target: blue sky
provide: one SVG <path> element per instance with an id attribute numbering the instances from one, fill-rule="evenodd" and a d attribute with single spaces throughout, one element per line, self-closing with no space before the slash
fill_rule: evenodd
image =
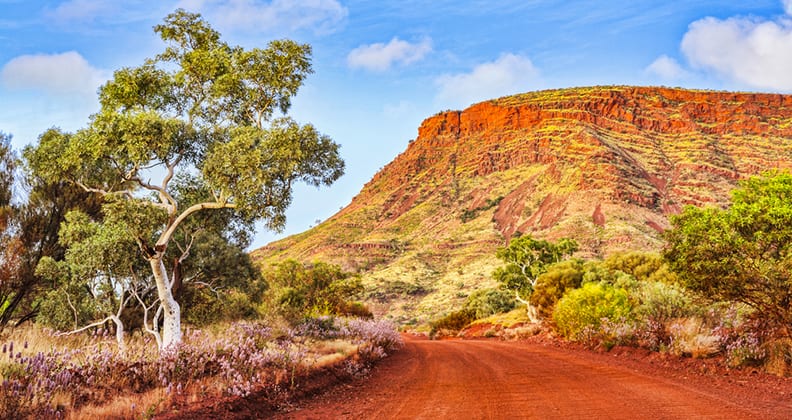
<path id="1" fill-rule="evenodd" d="M 231 43 L 249 47 L 264 46 L 271 39 L 288 38 L 312 44 L 314 71 L 295 100 L 291 114 L 302 123 L 310 122 L 341 145 L 348 173 L 331 188 L 297 187 L 285 233 L 258 231 L 253 248 L 285 235 L 299 232 L 330 216 L 348 203 L 375 173 L 404 150 L 423 119 L 445 109 L 461 109 L 481 100 L 537 89 L 610 84 L 659 85 L 745 91 L 792 92 L 792 0 L 715 1 L 593 0 L 414 1 L 310 0 L 191 0 L 169 1 L 119 0 L 70 0 L 64 1 L 0 0 L 0 131 L 12 134 L 15 148 L 34 143 L 40 133 L 53 125 L 71 132 L 85 125 L 89 115 L 98 109 L 95 91 L 118 68 L 137 65 L 163 48 L 151 28 L 177 7 L 200 13 Z"/>

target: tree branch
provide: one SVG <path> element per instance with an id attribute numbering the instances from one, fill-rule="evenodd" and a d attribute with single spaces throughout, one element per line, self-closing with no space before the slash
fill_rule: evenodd
<path id="1" fill-rule="evenodd" d="M 73 312 L 74 316 L 74 327 L 76 330 L 78 323 L 78 312 L 76 308 L 72 303 L 69 296 L 69 293 L 64 290 L 64 293 L 66 297 L 67 301 Z"/>
<path id="2" fill-rule="evenodd" d="M 190 254 L 191 249 L 199 232 L 203 231 L 203 229 L 198 229 L 197 231 L 193 232 L 190 236 L 190 240 L 188 244 L 186 245 L 185 249 L 180 249 L 181 252 L 182 250 L 182 254 L 179 258 L 178 261 L 179 263 L 183 263 L 184 261 Z"/>
<path id="3" fill-rule="evenodd" d="M 235 204 L 222 201 L 223 202 L 207 203 L 201 203 L 193 205 L 180 214 L 171 224 L 166 231 L 161 234 L 159 239 L 156 244 L 155 248 L 160 248 L 163 252 L 168 243 L 178 227 L 184 220 L 192 214 L 205 209 L 237 208 Z"/>
<path id="4" fill-rule="evenodd" d="M 151 323 L 151 327 L 149 327 L 149 322 L 148 317 L 150 309 L 154 307 L 159 301 L 157 298 L 150 306 L 147 306 L 139 295 L 136 289 L 133 289 L 133 294 L 134 296 L 142 306 L 144 311 L 143 316 L 143 329 L 148 333 L 152 334 L 157 342 L 158 348 L 162 349 L 162 339 L 161 335 L 158 330 L 157 325 L 158 318 L 162 308 L 161 304 L 159 307 L 156 314 Z"/>
<path id="5" fill-rule="evenodd" d="M 56 336 L 66 336 L 81 332 L 93 327 L 99 326 L 109 321 L 113 321 L 113 315 L 107 317 L 102 320 L 95 322 L 78 329 L 68 332 L 59 332 L 54 335 Z"/>

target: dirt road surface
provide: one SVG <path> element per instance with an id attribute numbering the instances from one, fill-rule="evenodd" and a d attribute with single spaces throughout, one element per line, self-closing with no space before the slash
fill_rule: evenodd
<path id="1" fill-rule="evenodd" d="M 620 359 L 617 354 L 604 354 L 532 343 L 513 343 L 490 340 L 469 340 L 433 341 L 408 338 L 405 347 L 375 368 L 370 377 L 337 387 L 319 397 L 299 403 L 288 412 L 278 414 L 278 418 L 303 419 L 490 419 L 513 418 L 548 419 L 792 419 L 792 383 L 782 378 L 761 378 L 764 374 L 703 374 L 675 371 L 673 366 L 655 366 L 653 362 Z"/>

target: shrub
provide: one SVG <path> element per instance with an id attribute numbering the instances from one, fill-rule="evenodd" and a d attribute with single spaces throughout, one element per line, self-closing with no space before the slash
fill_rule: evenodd
<path id="1" fill-rule="evenodd" d="M 667 243 L 663 256 L 685 286 L 714 300 L 741 302 L 753 307 L 775 333 L 792 339 L 789 327 L 792 323 L 792 267 L 789 256 L 792 252 L 792 174 L 785 172 L 770 172 L 740 182 L 740 188 L 732 190 L 732 203 L 726 209 L 686 207 L 682 213 L 671 218 L 672 228 L 664 232 Z"/>
<path id="2" fill-rule="evenodd" d="M 369 319 L 373 318 L 373 314 L 367 306 L 360 302 L 342 302 L 336 309 L 336 311 L 339 315 L 346 316 Z"/>
<path id="3" fill-rule="evenodd" d="M 632 315 L 632 306 L 628 294 L 625 290 L 601 283 L 586 283 L 582 288 L 573 290 L 564 296 L 556 305 L 553 315 L 553 319 L 560 334 L 568 339 L 576 341 L 585 341 L 595 338 L 600 330 L 603 320 L 607 320 L 611 322 L 628 322 Z"/>
<path id="4" fill-rule="evenodd" d="M 613 254 L 603 261 L 603 266 L 610 271 L 619 271 L 630 275 L 639 281 L 652 281 L 673 282 L 676 278 L 669 270 L 668 266 L 663 260 L 662 255 L 652 252 L 632 251 Z"/>
<path id="5" fill-rule="evenodd" d="M 200 327 L 223 321 L 233 321 L 253 318 L 258 315 L 255 304 L 248 295 L 235 288 L 214 291 L 207 287 L 192 287 L 184 291 L 183 299 L 191 304 L 185 305 L 184 320 L 191 325 Z"/>
<path id="6" fill-rule="evenodd" d="M 476 319 L 473 311 L 466 309 L 456 311 L 452 312 L 445 316 L 435 321 L 430 323 L 431 328 L 430 332 L 430 336 L 434 337 L 439 332 L 444 331 L 442 330 L 457 332 L 464 328 Z"/>
<path id="7" fill-rule="evenodd" d="M 721 338 L 717 335 L 713 333 L 713 330 L 707 327 L 700 318 L 695 317 L 676 320 L 671 322 L 668 328 L 670 337 L 670 341 L 669 350 L 672 354 L 697 358 L 702 358 L 711 356 L 721 351 Z"/>
<path id="8" fill-rule="evenodd" d="M 792 339 L 782 337 L 770 341 L 765 345 L 766 349 L 766 359 L 765 370 L 770 373 L 780 376 L 788 376 L 790 372 L 790 366 L 792 366 Z"/>
<path id="9" fill-rule="evenodd" d="M 472 312 L 474 319 L 481 319 L 499 313 L 507 312 L 513 309 L 515 305 L 514 296 L 506 290 L 500 289 L 486 289 L 473 292 L 467 299 L 465 305 L 465 309 Z"/>
<path id="10" fill-rule="evenodd" d="M 537 308 L 537 314 L 542 318 L 548 318 L 552 316 L 552 313 L 557 301 L 562 298 L 566 291 L 580 287 L 583 280 L 583 274 L 581 264 L 577 261 L 566 261 L 554 265 L 548 268 L 548 271 L 538 277 L 534 290 L 530 297 L 530 303 Z"/>
<path id="11" fill-rule="evenodd" d="M 365 313 L 362 308 L 353 308 L 349 300 L 360 294 L 363 290 L 362 282 L 359 277 L 344 271 L 338 266 L 319 262 L 311 265 L 305 265 L 293 260 L 288 260 L 275 267 L 264 276 L 272 286 L 271 293 L 275 304 L 286 318 L 292 321 L 298 321 L 305 317 L 325 315 L 343 315 L 350 309 L 361 313 Z"/>
<path id="12" fill-rule="evenodd" d="M 637 289 L 633 293 L 640 303 L 636 311 L 640 317 L 649 320 L 664 323 L 674 318 L 679 318 L 692 315 L 695 311 L 691 297 L 684 288 L 677 285 L 652 281 L 639 282 Z"/>
<path id="13" fill-rule="evenodd" d="M 727 364 L 732 367 L 749 366 L 758 366 L 762 364 L 767 356 L 767 347 L 762 345 L 762 339 L 758 333 L 751 331 L 728 338 L 724 346 L 725 355 Z"/>

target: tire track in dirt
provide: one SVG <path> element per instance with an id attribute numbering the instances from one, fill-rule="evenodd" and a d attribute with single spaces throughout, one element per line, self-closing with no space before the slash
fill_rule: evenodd
<path id="1" fill-rule="evenodd" d="M 637 371 L 592 353 L 578 352 L 538 344 L 475 340 L 432 341 L 408 338 L 404 349 L 382 362 L 367 379 L 341 386 L 312 400 L 303 402 L 291 412 L 278 414 L 278 418 L 311 419 L 339 418 L 358 419 L 486 419 L 509 418 L 550 419 L 598 418 L 619 419 L 651 418 L 656 419 L 707 419 L 792 418 L 792 404 L 772 401 L 750 405 L 735 399 L 729 389 L 720 389 L 715 385 L 703 388 L 700 380 L 690 384 L 682 379 L 664 377 L 656 372 Z"/>

